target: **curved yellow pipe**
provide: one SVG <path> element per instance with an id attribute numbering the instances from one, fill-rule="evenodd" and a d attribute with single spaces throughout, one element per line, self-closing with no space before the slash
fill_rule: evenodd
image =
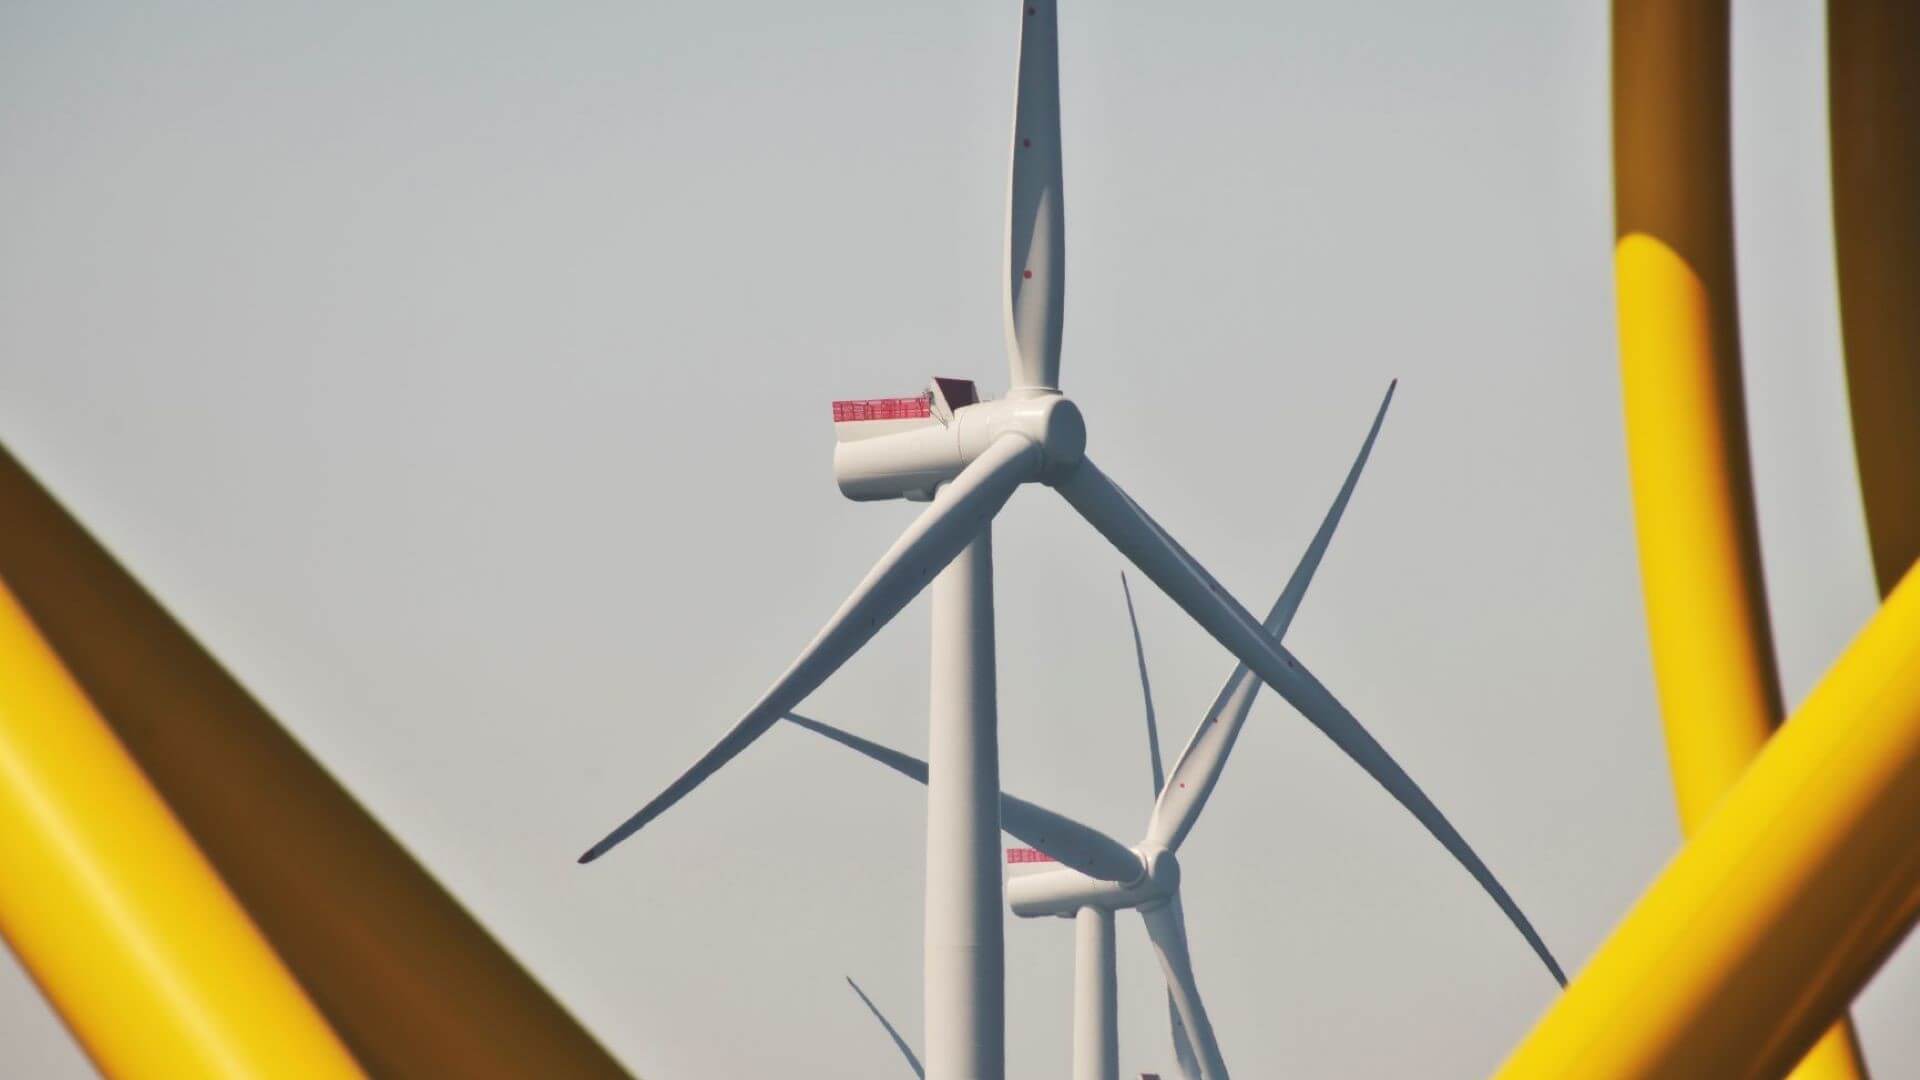
<path id="1" fill-rule="evenodd" d="M 1750 508 L 1740 494 L 1747 486 L 1743 439 L 1722 414 L 1723 384 L 1713 340 L 1710 295 L 1700 277 L 1673 249 L 1656 238 L 1637 233 L 1622 237 L 1616 249 L 1616 285 L 1630 470 L 1649 638 L 1683 831 L 1695 830 L 1771 735 L 1781 710 Z"/>
<path id="2" fill-rule="evenodd" d="M 1728 13 L 1725 1 L 1616 0 L 1613 7 L 1613 63 L 1617 305 L 1629 463 L 1650 647 L 1682 830 L 1692 835 L 1770 737 L 1783 713 L 1761 569 L 1744 416 L 1733 248 Z M 1854 1080 L 1864 1074 L 1850 1025 L 1843 1018 L 1794 1073 L 1796 1080 Z"/>
<path id="3" fill-rule="evenodd" d="M 1836 269 L 1856 460 L 1875 579 L 1883 596 L 1920 556 L 1920 301 L 1920 153 L 1920 64 L 1914 63 L 1914 45 L 1920 41 L 1920 6 L 1903 0 L 1829 0 L 1827 18 L 1829 117 Z M 1920 905 L 1920 891 L 1908 903 Z"/>
<path id="4" fill-rule="evenodd" d="M 1884 595 L 1920 555 L 1920 298 L 1920 153 L 1920 7 L 1909 0 L 1831 0 L 1828 11 L 1828 68 L 1836 265 L 1856 456 L 1877 583 Z"/>
<path id="5" fill-rule="evenodd" d="M 357 801 L 0 446 L 0 574 L 109 725 L 363 1066 L 378 1076 L 610 1078 L 625 1075 L 618 1064 Z"/>
<path id="6" fill-rule="evenodd" d="M 360 1076 L 356 1064 L 4 585 L 0 585 L 0 869 L 0 930 L 98 1067 L 109 1076 L 131 1077 L 300 1075 L 315 1078 Z"/>
<path id="7" fill-rule="evenodd" d="M 1908 900 L 1920 878 L 1920 849 L 1912 841 L 1920 813 L 1920 573 L 1909 573 L 1791 719 L 1774 737 L 1500 1070 L 1503 1078 L 1765 1077 L 1779 1075 L 1822 1035 L 1920 915 Z"/>

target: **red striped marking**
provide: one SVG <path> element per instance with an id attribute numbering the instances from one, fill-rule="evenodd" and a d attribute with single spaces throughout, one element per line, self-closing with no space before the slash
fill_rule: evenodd
<path id="1" fill-rule="evenodd" d="M 837 400 L 832 403 L 834 422 L 925 418 L 931 415 L 930 401 L 925 394 L 912 397 L 844 400 Z"/>
<path id="2" fill-rule="evenodd" d="M 1043 852 L 1027 847 L 1008 848 L 1006 855 L 1008 864 L 1039 863 L 1049 863 L 1057 861 Z"/>

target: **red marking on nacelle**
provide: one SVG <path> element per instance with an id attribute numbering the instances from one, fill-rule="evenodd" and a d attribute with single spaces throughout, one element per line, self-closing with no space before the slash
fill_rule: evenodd
<path id="1" fill-rule="evenodd" d="M 927 418 L 931 416 L 931 404 L 926 394 L 912 397 L 844 400 L 837 400 L 832 403 L 834 422 L 909 419 Z"/>

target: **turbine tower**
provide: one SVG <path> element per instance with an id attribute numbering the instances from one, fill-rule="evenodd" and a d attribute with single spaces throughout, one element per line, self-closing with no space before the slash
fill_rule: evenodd
<path id="1" fill-rule="evenodd" d="M 940 380 L 920 397 L 835 404 L 835 474 L 843 493 L 856 500 L 898 498 L 930 502 L 787 669 L 710 750 L 654 798 L 580 857 L 595 860 L 676 803 L 803 701 L 931 582 L 933 611 L 925 951 L 926 1067 L 933 1080 L 998 1078 L 1004 1075 L 1004 975 L 990 522 L 1019 487 L 1036 482 L 1053 488 L 1093 527 L 1241 662 L 1294 706 L 1407 807 L 1516 920 L 1518 909 L 1445 817 L 1353 716 L 1184 549 L 1087 456 L 1082 411 L 1059 390 L 1064 290 L 1064 230 L 1055 0 L 1023 3 L 1009 193 L 1006 311 L 1011 389 L 1003 400 L 981 400 L 970 381 Z"/>
<path id="2" fill-rule="evenodd" d="M 1223 770 L 1262 684 L 1243 664 L 1230 674 L 1174 767 L 1170 782 L 1163 776 L 1149 678 L 1129 589 L 1126 598 L 1143 695 L 1156 802 L 1142 842 L 1130 848 L 1100 831 L 1015 796 L 1002 794 L 1001 817 L 1004 829 L 1033 848 L 1044 861 L 1059 862 L 1068 868 L 1011 880 L 1007 888 L 1010 907 L 1019 917 L 1070 917 L 1077 923 L 1074 1019 L 1074 1080 L 1117 1080 L 1119 1073 L 1114 931 L 1115 911 L 1138 910 L 1167 981 L 1173 1049 L 1182 1074 L 1190 1080 L 1227 1077 L 1227 1069 L 1192 970 L 1179 887 L 1182 875 L 1174 854 L 1195 825 Z M 1360 451 L 1330 509 L 1263 625 L 1276 642 L 1284 636 L 1322 559 L 1374 445 L 1394 390 L 1390 386 Z M 926 783 L 928 767 L 917 759 L 819 721 L 790 713 L 787 719 L 909 777 Z M 1526 920 L 1510 912 L 1515 924 L 1558 982 L 1565 983 L 1561 970 Z M 1029 861 L 1013 850 L 1008 861 Z"/>

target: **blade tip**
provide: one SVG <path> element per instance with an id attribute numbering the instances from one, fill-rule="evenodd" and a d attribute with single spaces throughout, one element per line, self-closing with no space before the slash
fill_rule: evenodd
<path id="1" fill-rule="evenodd" d="M 625 837 L 616 835 L 604 838 L 581 854 L 577 860 L 577 864 L 583 865 L 595 862 L 606 854 Z"/>

